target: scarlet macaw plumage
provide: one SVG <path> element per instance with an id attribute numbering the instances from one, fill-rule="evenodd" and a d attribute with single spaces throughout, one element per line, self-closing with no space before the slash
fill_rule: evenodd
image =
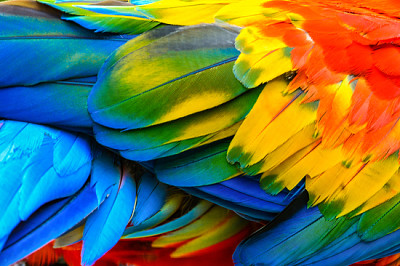
<path id="1" fill-rule="evenodd" d="M 55 247 L 61 248 L 82 240 L 82 264 L 92 265 L 121 239 L 144 239 L 155 248 L 164 248 L 171 257 L 189 257 L 221 245 L 226 251 L 260 225 L 265 226 L 241 242 L 233 253 L 233 261 L 240 265 L 299 265 L 316 264 L 347 265 L 358 261 L 376 259 L 398 253 L 399 151 L 400 43 L 399 3 L 392 0 L 379 1 L 287 0 L 226 0 L 94 1 L 13 0 L 0 3 L 0 38 L 2 74 L 0 81 L 0 150 L 2 203 L 0 207 L 0 264 L 12 264 L 55 238 Z"/>

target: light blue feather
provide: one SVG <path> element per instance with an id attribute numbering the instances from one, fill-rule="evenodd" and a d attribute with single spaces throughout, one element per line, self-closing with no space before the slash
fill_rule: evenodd
<path id="1" fill-rule="evenodd" d="M 42 208 L 33 215 L 24 223 L 20 223 L 17 228 L 13 231 L 0 254 L 0 265 L 9 265 L 21 259 L 63 233 L 77 224 L 96 208 L 97 204 L 95 194 L 91 187 L 87 185 L 75 195 L 60 201 L 54 202 Z"/>
<path id="2" fill-rule="evenodd" d="M 123 172 L 123 176 L 117 175 L 112 177 L 121 181 L 109 190 L 109 195 L 95 212 L 90 215 L 86 221 L 83 234 L 82 263 L 84 265 L 91 265 L 116 244 L 122 235 L 129 221 L 133 211 L 135 201 L 136 187 L 135 182 L 128 172 Z M 113 164 L 113 161 L 107 163 Z"/>
<path id="3" fill-rule="evenodd" d="M 25 220 L 42 205 L 55 199 L 72 195 L 82 187 L 88 178 L 92 161 L 90 142 L 80 136 L 38 125 L 7 120 L 1 122 L 0 133 L 0 186 L 3 192 L 0 197 L 0 238 L 9 234 L 12 230 L 21 220 Z"/>

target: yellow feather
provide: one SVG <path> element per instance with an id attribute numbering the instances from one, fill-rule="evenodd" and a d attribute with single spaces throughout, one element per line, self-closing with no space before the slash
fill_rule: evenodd
<path id="1" fill-rule="evenodd" d="M 387 201 L 395 196 L 400 193 L 400 171 L 398 170 L 381 189 L 374 195 L 365 202 L 354 214 L 354 216 L 358 215 L 367 211 Z"/>
<path id="2" fill-rule="evenodd" d="M 292 62 L 290 55 L 291 48 L 287 47 L 270 51 L 266 51 L 262 53 L 250 54 L 241 53 L 236 62 L 234 67 L 234 71 L 235 75 L 246 87 L 251 88 L 255 87 L 263 83 L 265 83 L 285 73 L 293 70 Z"/>
<path id="3" fill-rule="evenodd" d="M 188 225 L 176 231 L 167 234 L 156 239 L 152 244 L 153 247 L 167 247 L 176 243 L 191 239 L 201 235 L 209 231 L 212 227 L 217 225 L 223 222 L 226 218 L 229 212 L 229 211 L 219 206 L 215 206 L 200 218 Z"/>
<path id="4" fill-rule="evenodd" d="M 306 188 L 309 193 L 310 197 L 308 205 L 310 206 L 314 206 L 324 201 L 332 195 L 341 186 L 347 182 L 349 177 L 354 176 L 362 165 L 364 165 L 360 163 L 347 168 L 342 161 L 326 171 L 320 175 L 312 178 L 308 176 L 306 179 Z"/>
<path id="5" fill-rule="evenodd" d="M 339 217 L 349 213 L 365 202 L 382 188 L 397 171 L 399 167 L 397 159 L 394 155 L 384 160 L 366 163 L 363 168 L 353 176 L 347 176 L 347 180 L 345 179 L 345 183 L 341 184 L 337 189 L 333 195 L 326 200 L 326 204 L 321 204 L 320 209 L 326 210 L 330 213 L 334 213 L 336 217 Z M 328 210 L 328 208 L 333 208 L 332 210 Z M 328 186 L 333 184 L 327 183 Z"/>
<path id="6" fill-rule="evenodd" d="M 283 96 L 282 91 L 286 89 L 286 83 L 281 78 L 267 84 L 247 118 L 246 118 L 233 139 L 228 150 L 228 160 L 233 163 L 238 161 L 244 169 L 262 160 L 268 154 L 272 152 L 287 141 L 294 135 L 309 125 L 315 122 L 316 116 L 316 112 L 313 107 L 307 104 L 301 104 L 301 97 Z"/>
<path id="7" fill-rule="evenodd" d="M 247 27 L 241 31 L 239 35 L 236 40 L 236 47 L 243 53 L 249 54 L 250 53 L 265 53 L 265 52 L 287 47 L 287 45 L 280 38 L 272 37 L 267 37 L 259 33 L 259 29 L 255 27 Z"/>
<path id="8" fill-rule="evenodd" d="M 274 176 L 274 183 L 276 183 L 291 190 L 300 182 L 302 178 L 308 175 L 312 177 L 319 175 L 345 159 L 341 148 L 329 149 L 324 149 L 320 144 L 314 148 L 301 150 L 300 154 L 297 154 L 287 162 L 286 162 L 270 172 L 265 173 L 262 178 L 269 176 Z M 300 155 L 304 155 L 301 158 Z"/>
<path id="9" fill-rule="evenodd" d="M 289 181 L 291 181 L 296 184 L 302 180 L 304 176 L 299 175 L 293 177 L 292 176 L 293 180 L 279 180 L 280 174 L 285 173 L 291 169 L 295 165 L 320 144 L 320 140 L 319 142 L 313 143 L 297 152 L 281 163 L 273 169 L 264 173 L 261 177 L 260 182 L 261 187 L 269 193 L 274 195 L 282 191 L 286 187 L 288 186 Z"/>
<path id="10" fill-rule="evenodd" d="M 194 252 L 211 246 L 229 238 L 240 232 L 247 224 L 247 221 L 243 219 L 236 215 L 233 215 L 227 219 L 224 223 L 219 225 L 215 227 L 209 227 L 209 230 L 204 234 L 197 238 L 186 243 L 175 250 L 171 255 L 172 258 L 179 258 L 189 256 Z"/>
<path id="11" fill-rule="evenodd" d="M 216 1 L 210 0 L 193 1 L 169 0 L 162 0 L 143 6 L 141 6 L 137 9 L 155 20 L 163 23 L 175 25 L 194 25 L 202 23 L 213 23 L 215 14 L 224 6 L 231 3 L 237 2 L 237 0 L 220 0 Z"/>
<path id="12" fill-rule="evenodd" d="M 276 21 L 284 21 L 288 18 L 286 14 L 281 10 L 276 8 L 265 8 L 262 4 L 268 1 L 260 0 L 249 0 L 243 1 L 237 3 L 233 3 L 222 8 L 218 12 L 215 16 L 216 21 L 223 21 L 233 25 L 242 26 L 248 26 L 255 23 L 267 25 Z"/>
<path id="13" fill-rule="evenodd" d="M 308 146 L 318 141 L 318 139 L 314 138 L 315 127 L 315 123 L 312 123 L 288 139 L 286 142 L 270 153 L 258 163 L 252 166 L 245 170 L 246 173 L 253 175 L 260 173 L 269 171 L 277 167 L 281 164 L 291 156 Z"/>

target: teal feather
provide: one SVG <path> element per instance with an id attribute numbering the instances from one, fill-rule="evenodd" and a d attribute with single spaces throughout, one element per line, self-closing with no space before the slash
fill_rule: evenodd
<path id="1" fill-rule="evenodd" d="M 59 81 L 51 83 L 44 83 L 29 87 L 9 87 L 0 89 L 0 116 L 9 119 L 36 123 L 53 125 L 59 127 L 68 128 L 91 133 L 92 121 L 87 111 L 87 97 L 94 83 L 92 82 L 87 82 L 71 80 Z"/>
<path id="2" fill-rule="evenodd" d="M 0 5 L 0 23 L 2 27 L 0 34 L 0 65 L 2 72 L 0 79 L 0 87 L 5 87 L 21 85 L 33 85 L 41 82 L 62 80 L 76 77 L 95 76 L 109 54 L 127 41 L 127 37 L 97 35 L 72 23 L 63 21 L 55 16 L 49 16 L 45 12 L 31 8 L 14 6 L 8 9 L 6 5 Z"/>
<path id="3" fill-rule="evenodd" d="M 180 154 L 156 160 L 154 169 L 157 177 L 161 182 L 178 187 L 185 187 L 202 186 L 217 183 L 232 178 L 241 174 L 240 170 L 226 161 L 226 152 L 230 142 L 230 139 L 226 139 L 221 141 L 190 150 Z"/>

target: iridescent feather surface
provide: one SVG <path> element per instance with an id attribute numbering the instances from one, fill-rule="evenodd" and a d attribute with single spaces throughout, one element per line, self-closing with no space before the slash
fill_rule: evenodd
<path id="1" fill-rule="evenodd" d="M 332 0 L 133 0 L 78 1 L 64 0 L 10 0 L 0 2 L 0 182 L 0 265 L 8 265 L 21 260 L 42 265 L 51 263 L 60 258 L 69 265 L 234 265 L 341 265 L 373 263 L 379 265 L 396 265 L 400 251 L 400 162 L 400 2 L 393 0 L 338 1 Z"/>

